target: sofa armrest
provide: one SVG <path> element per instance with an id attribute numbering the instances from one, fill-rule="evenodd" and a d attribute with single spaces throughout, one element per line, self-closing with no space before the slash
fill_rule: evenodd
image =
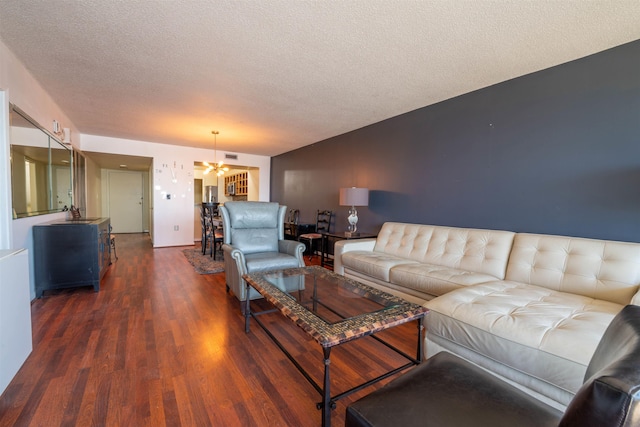
<path id="1" fill-rule="evenodd" d="M 279 252 L 288 254 L 297 258 L 299 263 L 299 266 L 302 267 L 306 264 L 304 264 L 303 254 L 305 249 L 305 245 L 301 242 L 290 240 L 279 240 L 278 243 Z"/>
<path id="2" fill-rule="evenodd" d="M 241 251 L 229 244 L 223 244 L 222 249 L 224 253 L 224 260 L 225 276 L 227 288 L 231 290 L 241 302 L 246 299 L 246 286 L 242 276 L 246 271 L 244 255 Z"/>
<path id="3" fill-rule="evenodd" d="M 640 306 L 640 289 L 639 289 L 632 298 L 630 304 Z"/>
<path id="4" fill-rule="evenodd" d="M 346 252 L 358 250 L 369 251 L 373 251 L 376 241 L 375 237 L 370 239 L 365 239 L 343 240 L 337 241 L 334 246 L 334 272 L 341 275 L 344 275 L 344 269 L 341 258 L 342 254 Z"/>

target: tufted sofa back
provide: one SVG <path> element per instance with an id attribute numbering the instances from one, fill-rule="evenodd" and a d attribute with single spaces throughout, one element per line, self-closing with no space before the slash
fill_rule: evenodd
<path id="1" fill-rule="evenodd" d="M 640 282 L 640 244 L 559 236 L 519 233 L 515 237 L 505 279 L 539 286 L 558 291 L 570 293 L 621 304 L 628 304 L 638 289 Z"/>
<path id="2" fill-rule="evenodd" d="M 493 275 L 499 279 L 503 279 L 513 239 L 515 233 L 507 231 L 474 229 L 427 225 L 387 222 L 382 227 L 376 240 L 374 251 L 390 254 L 424 263 L 444 266 Z"/>

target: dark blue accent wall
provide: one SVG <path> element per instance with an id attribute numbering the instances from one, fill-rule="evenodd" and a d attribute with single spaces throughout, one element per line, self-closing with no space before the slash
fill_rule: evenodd
<path id="1" fill-rule="evenodd" d="M 336 231 L 346 230 L 347 207 L 338 206 L 338 188 L 351 186 L 366 187 L 371 190 L 369 207 L 359 208 L 359 228 L 363 231 L 376 231 L 385 221 L 393 221 L 508 230 L 640 242 L 640 40 L 584 58 L 501 83 L 426 107 L 289 152 L 272 158 L 271 199 L 300 210 L 302 222 L 314 222 L 316 209 L 336 210 Z"/>

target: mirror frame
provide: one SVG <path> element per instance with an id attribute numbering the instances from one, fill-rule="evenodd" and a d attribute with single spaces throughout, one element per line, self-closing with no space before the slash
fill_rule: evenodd
<path id="1" fill-rule="evenodd" d="M 10 103 L 10 153 L 13 219 L 18 219 L 60 212 L 67 210 L 71 207 L 74 201 L 73 184 L 73 151 L 71 147 L 61 142 L 56 135 L 48 131 L 22 110 L 14 104 Z M 18 115 L 44 134 L 47 139 L 47 145 L 38 146 L 34 148 L 46 149 L 46 163 L 43 152 L 40 160 L 33 159 L 35 164 L 39 165 L 40 172 L 37 177 L 35 186 L 39 203 L 46 209 L 37 208 L 36 210 L 23 212 L 23 209 L 16 210 L 16 194 L 27 194 L 26 188 L 16 188 L 19 181 L 15 175 L 18 171 L 14 163 L 19 151 L 13 147 L 29 147 L 14 143 L 13 129 L 14 114 Z M 54 171 L 59 169 L 60 164 L 66 162 L 69 168 L 68 199 L 65 196 L 64 201 L 55 203 L 56 195 L 53 188 L 54 178 Z M 20 157 L 29 158 L 24 153 L 20 151 Z M 62 152 L 60 157 L 58 150 L 67 150 Z M 68 200 L 68 205 L 64 204 Z M 62 202 L 63 206 L 59 206 Z"/>

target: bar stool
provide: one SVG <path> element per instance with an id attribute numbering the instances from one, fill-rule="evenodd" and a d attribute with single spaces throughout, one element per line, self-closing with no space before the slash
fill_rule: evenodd
<path id="1" fill-rule="evenodd" d="M 110 246 L 113 250 L 113 252 L 115 256 L 116 261 L 118 261 L 118 258 L 116 248 L 116 243 L 115 236 L 111 234 L 112 228 L 111 224 L 110 226 L 109 224 L 110 245 Z"/>

